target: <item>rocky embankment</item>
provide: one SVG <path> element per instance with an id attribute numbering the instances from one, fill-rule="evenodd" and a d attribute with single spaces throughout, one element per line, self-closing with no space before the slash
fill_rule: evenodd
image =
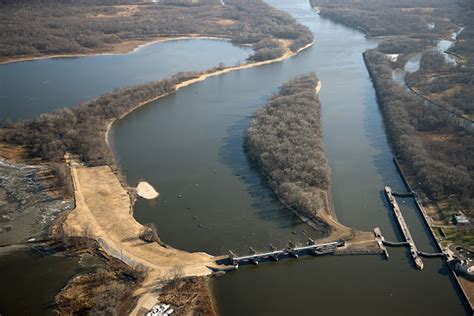
<path id="1" fill-rule="evenodd" d="M 74 205 L 72 201 L 54 197 L 48 193 L 51 189 L 43 178 L 47 177 L 49 170 L 44 166 L 33 166 L 25 164 L 10 162 L 4 159 L 0 158 L 0 246 L 5 246 L 23 243 L 27 241 L 40 240 L 48 237 L 49 228 L 51 225 L 63 211 L 72 209 Z"/>

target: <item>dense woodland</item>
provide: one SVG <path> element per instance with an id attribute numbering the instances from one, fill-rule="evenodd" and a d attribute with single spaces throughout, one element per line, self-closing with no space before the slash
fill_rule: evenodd
<path id="1" fill-rule="evenodd" d="M 282 56 L 283 49 L 275 44 L 275 39 L 294 40 L 290 48 L 294 51 L 313 41 L 312 33 L 304 26 L 298 23 L 288 14 L 271 7 L 261 0 L 227 0 L 224 7 L 219 0 L 208 0 L 196 2 L 188 0 L 168 0 L 155 3 L 129 0 L 82 0 L 78 1 L 68 0 L 24 0 L 20 1 L 2 0 L 0 4 L 0 57 L 6 58 L 21 55 L 35 56 L 40 55 L 87 53 L 110 49 L 111 45 L 133 39 L 154 38 L 160 36 L 199 34 L 230 38 L 234 44 L 255 44 L 255 53 L 251 58 L 255 60 L 264 60 Z"/>
<path id="2" fill-rule="evenodd" d="M 413 73 L 408 74 L 406 78 L 408 84 L 435 103 L 440 105 L 453 112 L 474 121 L 474 73 L 473 69 L 463 64 L 457 64 L 447 63 L 445 57 L 437 51 L 430 50 L 423 53 L 420 65 L 420 70 Z"/>
<path id="3" fill-rule="evenodd" d="M 454 210 L 461 208 L 467 211 L 470 216 L 474 216 L 474 156 L 470 153 L 474 152 L 474 134 L 460 127 L 455 119 L 444 111 L 439 110 L 435 107 L 426 106 L 423 100 L 391 79 L 392 68 L 385 55 L 375 50 L 365 52 L 365 59 L 375 85 L 379 102 L 385 121 L 388 134 L 395 151 L 402 160 L 404 166 L 410 166 L 410 173 L 415 175 L 415 186 L 435 201 L 449 199 Z"/>
<path id="4" fill-rule="evenodd" d="M 459 20 L 464 14 L 463 8 L 470 0 L 363 0 L 359 1 L 349 0 L 310 0 L 313 6 L 321 8 L 320 15 L 336 21 L 360 29 L 369 36 L 406 35 L 415 35 L 418 37 L 433 38 L 440 34 L 448 35 L 452 31 L 456 29 L 455 24 L 445 19 Z"/>
<path id="5" fill-rule="evenodd" d="M 399 1 L 381 0 L 364 0 L 360 1 L 346 0 L 311 0 L 314 6 L 321 6 L 321 15 L 341 23 L 360 29 L 369 36 L 392 35 L 381 42 L 377 50 L 388 54 L 397 53 L 402 54 L 394 66 L 402 67 L 409 53 L 424 52 L 422 62 L 422 68 L 416 73 L 408 77 L 410 85 L 432 101 L 471 120 L 474 118 L 474 106 L 472 100 L 474 93 L 472 87 L 474 75 L 474 2 L 469 0 L 403 0 Z M 460 26 L 464 27 L 455 44 L 449 51 L 456 55 L 457 65 L 446 63 L 443 57 L 435 52 L 431 47 L 435 45 L 436 41 L 444 38 L 449 39 L 451 33 L 458 31 Z"/>
<path id="6" fill-rule="evenodd" d="M 381 39 L 377 48 L 366 52 L 364 57 L 375 86 L 391 144 L 397 156 L 401 159 L 403 167 L 409 172 L 409 179 L 418 192 L 423 193 L 433 201 L 442 203 L 442 215 L 448 221 L 451 213 L 463 210 L 470 216 L 474 216 L 474 135 L 471 130 L 460 127 L 458 120 L 443 109 L 453 112 L 460 116 L 467 117 L 473 113 L 473 88 L 474 68 L 472 63 L 474 54 L 474 2 L 467 0 L 359 0 L 311 0 L 313 6 L 321 6 L 321 15 L 350 26 L 359 28 L 369 36 L 392 35 Z M 411 53 L 422 53 L 420 70 L 406 76 L 408 86 L 416 90 L 411 91 L 392 80 L 392 68 L 402 67 Z M 456 55 L 457 64 L 447 63 L 445 57 L 436 50 L 435 45 L 438 40 L 450 38 L 451 33 L 458 31 L 462 25 L 464 29 L 450 51 Z M 400 54 L 396 62 L 391 62 L 385 54 Z M 424 99 L 427 99 L 440 106 L 427 107 Z"/>
<path id="7" fill-rule="evenodd" d="M 265 106 L 257 112 L 248 129 L 245 136 L 245 148 L 251 160 L 255 161 L 261 171 L 269 180 L 272 187 L 284 203 L 299 211 L 314 214 L 322 206 L 317 204 L 318 199 L 313 196 L 317 190 L 330 190 L 330 170 L 326 158 L 322 140 L 321 109 L 319 100 L 315 90 L 318 80 L 314 74 L 294 78 L 284 84 L 275 95 L 270 98 Z"/>

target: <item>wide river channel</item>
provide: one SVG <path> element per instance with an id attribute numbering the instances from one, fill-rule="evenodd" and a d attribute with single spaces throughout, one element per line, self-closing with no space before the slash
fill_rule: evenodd
<path id="1" fill-rule="evenodd" d="M 177 248 L 192 251 L 205 251 L 213 255 L 225 254 L 230 249 L 240 254 L 247 254 L 249 245 L 256 249 L 267 249 L 269 243 L 282 247 L 289 241 L 304 242 L 308 236 L 315 238 L 322 236 L 284 208 L 246 157 L 242 147 L 244 131 L 249 125 L 251 116 L 283 82 L 296 75 L 315 72 L 322 82 L 320 97 L 323 111 L 324 142 L 332 173 L 334 206 L 339 220 L 346 225 L 362 230 L 371 230 L 378 225 L 388 240 L 402 240 L 400 233 L 382 192 L 385 185 L 402 192 L 404 187 L 392 161 L 393 156 L 386 137 L 374 90 L 362 58 L 362 52 L 377 45 L 375 40 L 366 39 L 361 33 L 319 17 L 306 0 L 268 0 L 269 4 L 288 12 L 314 32 L 316 45 L 283 62 L 228 73 L 190 86 L 134 112 L 114 124 L 109 139 L 123 172 L 132 187 L 144 178 L 162 194 L 154 204 L 140 199 L 135 205 L 135 216 L 142 223 L 156 222 L 163 241 Z M 424 259 L 425 268 L 421 272 L 414 268 L 406 248 L 389 248 L 390 260 L 377 256 L 333 256 L 297 259 L 243 268 L 211 281 L 219 313 L 223 315 L 381 315 L 463 315 L 467 313 L 444 264 L 440 259 Z M 157 79 L 177 71 L 204 69 L 222 62 L 229 64 L 244 60 L 248 53 L 225 42 L 196 40 L 161 43 L 129 55 L 38 61 L 0 66 L 0 99 L 3 114 L 15 119 L 34 115 L 49 110 L 46 106 L 70 105 L 123 85 Z M 413 204 L 408 200 L 398 199 L 418 248 L 423 251 L 434 251 L 434 246 Z M 0 283 L 0 296 L 10 290 L 24 291 L 28 285 L 20 282 L 16 285 Z M 92 71 L 98 76 L 88 76 L 86 81 L 77 80 L 74 75 L 77 68 L 83 72 Z M 23 86 L 11 86 L 5 72 L 18 77 Z M 38 82 L 48 85 L 53 78 L 61 81 L 58 87 L 40 89 Z M 16 265 L 10 265 L 9 273 L 22 275 Z M 35 67 L 41 67 L 55 75 L 38 73 Z M 0 300 L 0 311 L 12 303 Z M 29 77 L 39 77 L 35 84 L 28 86 Z M 33 103 L 44 104 L 30 114 Z M 25 256 L 20 259 L 36 264 L 34 260 Z M 24 104 L 20 111 L 14 110 L 18 103 Z M 154 73 L 149 67 L 164 67 Z M 177 54 L 165 54 L 173 48 Z M 111 75 L 103 76 L 104 71 L 111 71 Z M 25 101 L 14 101 L 14 95 Z M 22 301 L 29 302 L 25 294 Z"/>

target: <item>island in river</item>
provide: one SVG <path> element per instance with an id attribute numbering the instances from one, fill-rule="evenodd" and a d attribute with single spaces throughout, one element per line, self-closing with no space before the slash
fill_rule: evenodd
<path id="1" fill-rule="evenodd" d="M 321 106 L 318 97 L 321 84 L 315 75 L 311 74 L 293 78 L 281 86 L 278 93 L 269 98 L 267 104 L 258 111 L 246 133 L 245 140 L 245 147 L 248 154 L 268 180 L 270 185 L 287 208 L 291 209 L 327 234 L 323 241 L 332 241 L 340 239 L 357 241 L 357 246 L 362 249 L 378 248 L 372 233 L 356 231 L 339 223 L 335 214 L 331 194 L 331 175 L 324 149 L 322 138 Z"/>
<path id="2" fill-rule="evenodd" d="M 160 191 L 161 191 L 161 190 L 160 189 Z"/>
<path id="3" fill-rule="evenodd" d="M 158 242 L 148 243 L 140 240 L 139 236 L 145 228 L 133 219 L 132 208 L 135 197 L 132 191 L 121 181 L 121 177 L 114 165 L 114 161 L 104 136 L 113 121 L 124 116 L 132 111 L 179 89 L 213 76 L 241 69 L 280 61 L 293 55 L 289 50 L 284 56 L 270 61 L 255 62 L 240 66 L 195 73 L 179 74 L 158 82 L 120 90 L 94 100 L 89 103 L 70 110 L 61 110 L 54 114 L 43 116 L 37 121 L 21 122 L 7 126 L 3 131 L 3 137 L 9 143 L 26 146 L 28 154 L 37 152 L 53 161 L 61 161 L 60 155 L 66 150 L 80 152 L 81 156 L 67 155 L 66 161 L 71 174 L 75 208 L 66 215 L 61 217 L 54 231 L 55 238 L 71 245 L 84 238 L 95 240 L 98 247 L 110 257 L 122 261 L 140 275 L 135 278 L 133 292 L 138 300 L 132 313 L 137 313 L 141 308 L 151 309 L 156 301 L 157 294 L 164 295 L 171 287 L 163 285 L 167 282 L 175 282 L 176 277 L 189 279 L 182 286 L 186 287 L 189 282 L 203 282 L 194 277 L 210 275 L 215 264 L 215 259 L 204 253 L 188 253 L 176 250 Z M 82 310 L 80 304 L 71 302 L 71 293 L 79 292 L 84 285 L 76 278 L 58 298 L 70 303 L 59 301 L 60 310 L 68 312 Z M 57 125 L 70 130 L 74 127 L 77 131 L 76 135 L 82 139 L 82 149 L 77 150 L 77 141 L 64 137 L 49 141 L 39 138 L 27 138 L 27 135 L 44 135 L 50 137 L 56 133 L 63 134 Z M 344 227 L 341 225 L 335 226 L 336 220 L 328 215 L 323 220 L 331 219 L 331 233 L 337 231 L 332 227 Z M 41 144 L 62 141 L 60 148 L 45 147 Z M 344 237 L 352 238 L 340 232 L 329 236 L 331 240 Z M 57 121 L 58 117 L 70 117 L 81 114 L 82 119 L 64 119 Z M 111 297 L 123 298 L 123 293 L 115 295 L 109 287 L 107 290 Z M 97 276 L 84 278 L 84 282 L 96 282 Z M 67 173 L 63 173 L 63 182 L 68 182 Z M 163 292 L 155 292 L 158 286 L 163 286 Z M 44 134 L 44 128 L 53 128 L 50 132 Z M 326 198 L 326 208 L 332 203 Z M 368 242 L 375 245 L 375 241 L 372 237 Z M 113 109 L 112 116 L 105 109 Z M 51 119 L 57 120 L 55 124 L 49 124 Z M 311 89 L 315 95 L 316 84 Z M 121 100 L 133 100 L 132 104 Z M 116 289 L 123 291 L 122 287 L 111 287 Z M 91 119 L 98 120 L 93 123 L 87 121 Z M 76 127 L 72 122 L 81 122 Z M 112 166 L 103 166 L 104 161 Z M 111 222 L 109 218 L 113 218 L 118 221 Z M 99 113 L 97 105 L 102 105 Z M 345 228 L 346 233 L 351 233 L 349 229 Z M 35 129 L 43 130 L 39 134 Z M 209 298 L 200 301 L 209 302 Z M 90 137 L 83 137 L 92 132 Z M 90 126 L 96 126 L 91 131 Z M 327 209 L 324 214 L 330 214 Z"/>
<path id="4" fill-rule="evenodd" d="M 382 0 L 375 7 L 369 0 L 357 2 L 346 0 L 329 1 L 325 0 L 311 0 L 311 4 L 319 10 L 320 15 L 340 23 L 359 28 L 369 37 L 381 37 L 378 47 L 364 52 L 364 58 L 375 87 L 391 145 L 412 189 L 416 191 L 426 210 L 427 222 L 437 242 L 450 256 L 452 264 L 472 303 L 474 299 L 473 274 L 465 271 L 472 265 L 474 241 L 473 229 L 469 221 L 474 217 L 474 159 L 471 153 L 474 149 L 474 129 L 472 114 L 474 110 L 472 100 L 474 71 L 472 65 L 474 53 L 473 19 L 474 9 L 471 1 L 404 1 L 394 7 L 392 1 Z M 468 218 L 468 224 L 458 224 L 457 217 Z M 392 76 L 395 72 L 404 74 L 397 80 Z M 408 66 L 415 63 L 415 67 Z"/>
<path id="5" fill-rule="evenodd" d="M 47 0 L 40 3 L 34 1 L 26 2 L 5 1 L 0 4 L 0 16 L 5 23 L 2 29 L 2 45 L 0 49 L 0 62 L 4 63 L 52 57 L 82 56 L 86 54 L 120 53 L 127 52 L 141 45 L 172 38 L 204 36 L 230 39 L 233 44 L 254 46 L 254 53 L 250 59 L 257 61 L 272 59 L 282 56 L 286 51 L 274 39 L 292 39 L 290 50 L 295 51 L 311 42 L 313 37 L 310 31 L 287 14 L 271 7 L 262 1 L 228 0 L 224 6 L 220 0 L 206 0 L 196 1 L 190 0 L 144 1 L 127 0 L 123 1 L 89 0 L 77 2 Z M 18 36 L 20 28 L 24 33 Z"/>
<path id="6" fill-rule="evenodd" d="M 159 242 L 147 243 L 140 240 L 139 236 L 145 228 L 133 219 L 132 208 L 135 197 L 134 192 L 125 185 L 119 172 L 115 166 L 114 159 L 107 143 L 107 132 L 114 120 L 122 118 L 132 111 L 189 85 L 204 80 L 209 77 L 247 68 L 281 61 L 312 45 L 308 44 L 294 52 L 290 51 L 294 41 L 277 39 L 284 49 L 283 55 L 270 60 L 254 61 L 233 67 L 220 67 L 202 72 L 181 73 L 160 81 L 141 85 L 116 91 L 74 108 L 59 110 L 51 114 L 44 114 L 39 119 L 8 124 L 2 129 L 2 139 L 11 145 L 3 145 L 3 157 L 12 156 L 17 150 L 25 157 L 42 157 L 44 167 L 51 171 L 56 179 L 55 188 L 59 194 L 71 193 L 75 202 L 74 209 L 60 217 L 53 229 L 53 238 L 73 248 L 86 239 L 93 239 L 96 243 L 91 248 L 102 249 L 113 263 L 115 258 L 123 262 L 137 274 L 133 279 L 134 286 L 126 290 L 120 286 L 102 288 L 109 296 L 124 304 L 133 304 L 135 308 L 132 313 L 136 313 L 143 308 L 151 309 L 156 301 L 156 289 L 158 285 L 165 289 L 159 293 L 181 293 L 178 297 L 186 295 L 164 283 L 188 277 L 181 287 L 186 288 L 191 283 L 202 284 L 203 279 L 189 278 L 212 274 L 213 258 L 206 254 L 191 254 L 176 250 Z M 81 279 L 75 278 L 58 298 L 59 311 L 66 313 L 78 312 L 96 302 L 98 288 L 87 295 L 90 299 L 83 299 L 79 302 L 71 300 L 75 293 L 82 293 L 85 284 L 96 283 L 98 278 L 111 280 L 117 273 L 110 273 L 99 277 L 97 273 Z M 200 291 L 205 298 L 197 301 L 198 309 L 202 309 L 201 302 L 210 302 L 208 291 Z M 139 302 L 121 299 L 131 291 Z M 67 169 L 62 162 L 65 153 Z M 212 304 L 206 303 L 207 308 L 212 311 Z M 110 223 L 110 217 L 120 221 Z M 187 295 L 194 295 L 195 291 L 191 289 Z M 62 191 L 66 188 L 71 188 L 72 192 Z M 117 309 L 121 310 L 125 307 L 118 304 Z M 194 308 L 188 304 L 182 308 Z M 119 271 L 127 268 L 118 266 Z M 68 150 L 75 154 L 69 155 Z M 58 166 L 57 171 L 53 166 Z"/>

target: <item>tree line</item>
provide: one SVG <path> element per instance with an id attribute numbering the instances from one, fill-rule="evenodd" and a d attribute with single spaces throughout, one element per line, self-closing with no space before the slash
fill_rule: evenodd
<path id="1" fill-rule="evenodd" d="M 417 180 L 412 182 L 418 190 L 427 194 L 430 199 L 437 201 L 448 199 L 454 203 L 454 207 L 465 208 L 472 217 L 474 208 L 474 157 L 470 153 L 474 152 L 474 134 L 460 127 L 451 115 L 432 106 L 427 106 L 423 100 L 391 79 L 392 68 L 385 55 L 375 50 L 369 50 L 363 54 L 376 90 L 379 103 L 384 117 L 386 129 L 392 146 L 404 165 Z"/>
<path id="2" fill-rule="evenodd" d="M 78 105 L 72 108 L 63 108 L 50 113 L 41 114 L 38 118 L 6 124 L 1 131 L 2 140 L 11 144 L 25 146 L 31 156 L 45 159 L 54 162 L 62 162 L 66 152 L 77 154 L 83 162 L 91 165 L 112 164 L 113 160 L 112 154 L 105 141 L 104 134 L 108 122 L 119 118 L 139 104 L 174 91 L 177 84 L 181 82 L 199 77 L 203 72 L 186 72 L 177 74 L 162 80 L 121 89 L 117 89 L 86 103 Z"/>
<path id="3" fill-rule="evenodd" d="M 318 205 L 318 198 L 315 192 L 329 190 L 331 181 L 330 169 L 326 158 L 322 139 L 321 108 L 315 89 L 319 79 L 313 74 L 295 77 L 282 85 L 277 93 L 269 98 L 268 102 L 257 112 L 245 134 L 244 146 L 249 157 L 269 180 L 270 184 L 282 201 L 286 204 L 301 212 L 315 214 L 322 205 Z"/>
<path id="4" fill-rule="evenodd" d="M 263 60 L 279 57 L 284 53 L 280 46 L 275 46 L 275 39 L 289 39 L 293 41 L 291 48 L 294 51 L 314 40 L 312 34 L 308 28 L 298 23 L 288 14 L 273 8 L 261 0 L 228 0 L 223 7 L 219 0 L 209 0 L 196 2 L 179 0 L 160 1 L 156 3 L 133 1 L 82 0 L 78 1 L 66 0 L 24 1 L 0 1 L 0 57 L 4 58 L 22 55 L 36 55 L 86 53 L 106 49 L 111 45 L 134 39 L 190 34 L 199 34 L 230 38 L 234 44 L 255 44 L 255 54 L 250 57 L 254 60 Z M 231 20 L 230 24 L 219 24 L 223 20 Z M 135 6 L 123 6 L 132 4 Z"/>
<path id="5" fill-rule="evenodd" d="M 391 35 L 382 39 L 377 48 L 365 52 L 364 57 L 373 82 L 384 119 L 386 129 L 393 151 L 400 159 L 412 185 L 419 192 L 436 202 L 447 201 L 442 208 L 442 214 L 447 220 L 450 213 L 463 210 L 470 216 L 474 216 L 474 161 L 472 153 L 474 149 L 474 136 L 471 131 L 460 126 L 459 120 L 444 109 L 472 118 L 473 108 L 472 101 L 473 95 L 474 25 L 474 2 L 467 0 L 310 0 L 313 6 L 321 6 L 321 15 L 350 26 L 361 28 L 368 36 Z M 423 98 L 395 82 L 392 78 L 392 69 L 403 68 L 411 53 L 422 53 L 420 69 L 413 73 L 408 73 L 405 78 L 408 84 L 423 96 L 442 106 L 427 106 Z M 445 58 L 436 49 L 437 40 L 450 38 L 452 32 L 458 31 L 460 26 L 465 27 L 449 51 L 456 54 L 457 65 L 446 63 Z M 395 62 L 389 60 L 385 54 L 400 54 Z"/>
<path id="6" fill-rule="evenodd" d="M 329 18 L 337 22 L 348 25 L 352 27 L 360 29 L 369 36 L 408 35 L 414 35 L 418 37 L 433 38 L 442 34 L 447 35 L 457 27 L 448 19 L 456 19 L 459 15 L 463 14 L 463 8 L 467 5 L 469 0 L 402 0 L 398 1 L 386 0 L 362 0 L 358 1 L 350 0 L 309 0 L 313 6 L 321 8 L 320 12 L 321 16 Z"/>
<path id="7" fill-rule="evenodd" d="M 432 101 L 459 115 L 467 117 L 474 121 L 474 103 L 471 101 L 474 100 L 474 70 L 461 63 L 454 64 L 446 62 L 446 57 L 434 49 L 423 52 L 420 64 L 420 69 L 415 72 L 407 74 L 406 79 L 410 86 L 415 88 Z"/>

